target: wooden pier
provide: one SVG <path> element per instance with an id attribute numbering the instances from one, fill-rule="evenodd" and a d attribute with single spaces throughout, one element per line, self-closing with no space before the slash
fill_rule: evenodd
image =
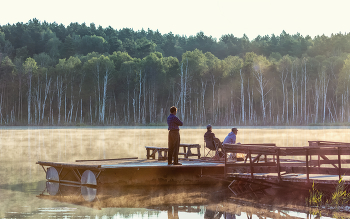
<path id="1" fill-rule="evenodd" d="M 273 144 L 224 144 L 226 156 L 225 157 L 225 178 L 229 178 L 235 180 L 243 179 L 252 181 L 257 180 L 261 180 L 267 182 L 280 184 L 287 183 L 297 183 L 312 184 L 310 183 L 336 185 L 340 179 L 344 180 L 347 185 L 350 181 L 350 170 L 349 166 L 350 160 L 344 158 L 349 158 L 350 152 L 350 143 L 319 141 L 309 141 L 309 146 L 301 147 L 277 147 Z M 242 153 L 246 154 L 246 162 L 241 163 L 229 161 L 227 153 Z"/>
<path id="2" fill-rule="evenodd" d="M 280 147 L 273 144 L 224 144 L 225 155 L 223 159 L 216 160 L 200 157 L 200 144 L 184 144 L 184 157 L 180 161 L 183 165 L 178 166 L 167 165 L 166 156 L 159 153 L 167 150 L 146 146 L 147 159 L 128 158 L 93 160 L 78 160 L 74 162 L 58 162 L 38 161 L 37 164 L 41 165 L 46 173 L 46 179 L 51 182 L 66 183 L 82 186 L 87 185 L 92 186 L 113 184 L 114 185 L 175 185 L 231 183 L 230 187 L 238 180 L 273 184 L 277 185 L 298 184 L 309 186 L 313 183 L 328 185 L 336 185 L 341 178 L 347 185 L 350 180 L 350 143 L 319 141 L 309 141 L 309 145 L 302 147 Z M 237 161 L 229 158 L 229 153 L 244 153 L 246 158 L 244 161 Z M 158 160 L 155 159 L 155 155 L 158 151 Z M 192 153 L 191 149 L 197 150 L 197 153 Z M 189 159 L 192 155 L 197 159 Z"/>

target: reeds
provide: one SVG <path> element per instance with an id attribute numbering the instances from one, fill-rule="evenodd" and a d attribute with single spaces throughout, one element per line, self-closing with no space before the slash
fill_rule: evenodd
<path id="1" fill-rule="evenodd" d="M 336 189 L 334 193 L 332 193 L 331 200 L 329 201 L 329 205 L 334 208 L 339 209 L 339 207 L 342 207 L 347 206 L 350 200 L 350 195 L 347 191 L 347 187 L 344 182 L 342 177 L 338 182 Z"/>
<path id="2" fill-rule="evenodd" d="M 312 188 L 313 189 L 309 190 L 310 195 L 307 201 L 308 201 L 308 206 L 313 207 L 320 207 L 324 205 L 323 199 L 324 197 L 323 193 L 318 190 L 315 188 L 315 184 L 313 182 Z"/>
<path id="3" fill-rule="evenodd" d="M 316 188 L 314 182 L 312 186 L 312 189 L 309 190 L 310 195 L 307 201 L 309 207 L 313 208 L 311 213 L 320 215 L 321 214 L 321 210 L 328 210 L 337 212 L 340 211 L 347 211 L 347 207 L 350 202 L 350 193 L 347 192 L 347 186 L 344 181 L 342 177 L 338 182 L 334 192 L 327 196 Z"/>

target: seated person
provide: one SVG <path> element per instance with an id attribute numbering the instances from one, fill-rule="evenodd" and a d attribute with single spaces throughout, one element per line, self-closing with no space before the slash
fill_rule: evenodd
<path id="1" fill-rule="evenodd" d="M 223 142 L 223 144 L 239 144 L 241 143 L 236 143 L 236 136 L 238 133 L 238 129 L 236 128 L 232 128 L 230 133 L 226 136 Z M 231 157 L 237 159 L 237 153 L 235 153 L 230 156 Z"/>
<path id="2" fill-rule="evenodd" d="M 232 128 L 230 133 L 226 136 L 223 142 L 223 144 L 236 144 L 236 136 L 238 133 L 238 129 L 236 128 Z"/>
<path id="3" fill-rule="evenodd" d="M 204 135 L 204 140 L 207 142 L 211 142 L 214 144 L 207 146 L 207 147 L 212 150 L 216 150 L 215 147 L 215 143 L 217 143 L 220 149 L 221 147 L 222 149 L 222 144 L 219 139 L 215 137 L 215 135 L 212 131 L 212 126 L 209 124 L 207 127 L 207 131 Z"/>

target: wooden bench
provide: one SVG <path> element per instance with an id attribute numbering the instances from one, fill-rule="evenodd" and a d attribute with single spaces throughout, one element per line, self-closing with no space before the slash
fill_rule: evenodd
<path id="1" fill-rule="evenodd" d="M 158 160 L 165 160 L 169 157 L 167 156 L 168 152 L 168 148 L 164 148 L 151 146 L 145 146 L 145 147 L 147 151 L 147 159 L 155 159 L 155 156 L 157 152 L 158 154 Z"/>
<path id="2" fill-rule="evenodd" d="M 199 160 L 200 156 L 200 150 L 201 146 L 198 144 L 180 144 L 179 150 L 179 154 L 177 155 L 182 155 L 185 157 L 183 158 L 188 158 L 191 156 L 197 156 Z M 166 160 L 168 157 L 168 148 L 151 146 L 145 146 L 145 147 L 147 151 L 147 159 L 155 159 L 155 156 L 158 152 L 158 160 Z M 192 153 L 192 149 L 197 149 L 197 152 Z M 182 151 L 181 153 L 181 148 L 183 148 Z"/>
<path id="3" fill-rule="evenodd" d="M 179 148 L 179 155 L 184 155 L 185 158 L 189 158 L 191 156 L 197 156 L 199 160 L 200 158 L 200 150 L 201 146 L 198 144 L 187 144 L 183 143 L 185 144 L 180 144 L 180 148 L 183 148 L 183 153 L 180 153 L 181 150 Z M 197 149 L 197 153 L 192 153 L 192 150 L 190 149 Z"/>

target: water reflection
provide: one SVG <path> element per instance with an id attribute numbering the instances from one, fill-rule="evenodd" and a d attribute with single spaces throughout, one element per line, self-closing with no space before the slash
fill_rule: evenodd
<path id="1" fill-rule="evenodd" d="M 127 187 L 105 186 L 93 187 L 81 186 L 52 182 L 46 182 L 46 188 L 41 194 L 37 196 L 39 199 L 59 201 L 97 209 L 112 208 L 144 208 L 155 211 L 162 212 L 166 212 L 167 218 L 172 219 L 178 218 L 183 213 L 201 216 L 201 218 L 236 218 L 236 214 L 218 210 L 207 209 L 206 206 L 222 205 L 219 203 L 227 197 L 227 188 L 220 186 L 194 186 L 154 187 L 147 186 L 142 188 L 136 187 Z"/>
<path id="2" fill-rule="evenodd" d="M 196 186 L 152 187 L 146 186 L 141 188 L 129 186 L 129 187 L 104 186 L 92 187 L 81 186 L 51 182 L 47 182 L 45 190 L 41 194 L 37 196 L 40 199 L 72 204 L 100 210 L 107 209 L 138 209 L 142 208 L 151 211 L 155 215 L 146 218 L 166 218 L 170 219 L 181 218 L 188 218 L 190 214 L 194 218 L 217 219 L 250 218 L 315 218 L 305 206 L 305 199 L 308 195 L 306 190 L 280 188 L 268 187 L 238 195 L 233 194 L 226 186 Z M 322 218 L 329 218 L 324 212 Z"/>

